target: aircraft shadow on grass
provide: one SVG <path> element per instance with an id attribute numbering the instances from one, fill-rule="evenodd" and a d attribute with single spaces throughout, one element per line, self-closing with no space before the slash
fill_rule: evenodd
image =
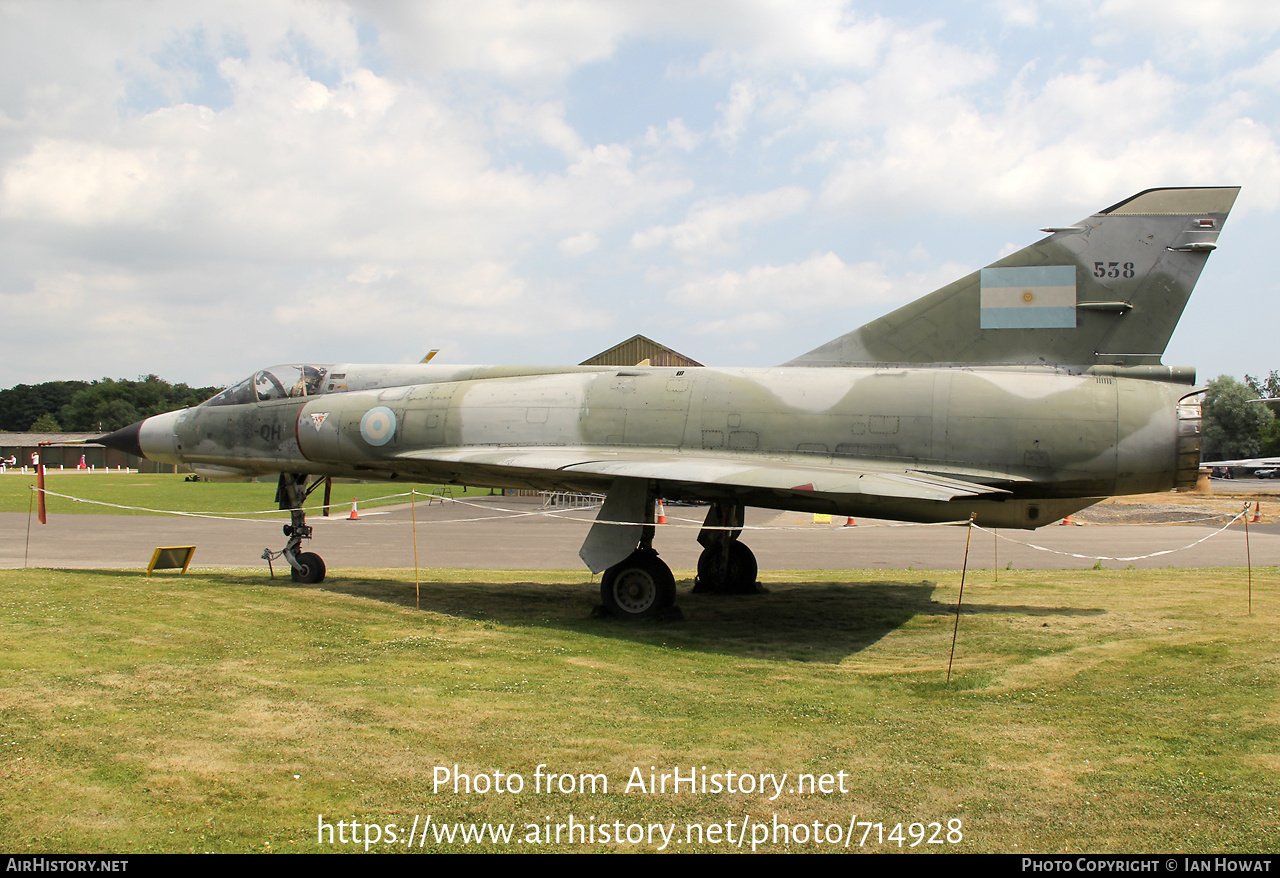
<path id="1" fill-rule="evenodd" d="M 452 617 L 519 627 L 572 631 L 638 643 L 657 642 L 687 650 L 768 660 L 834 663 L 870 647 L 917 617 L 954 618 L 955 604 L 933 599 L 936 583 L 926 580 L 912 582 L 884 580 L 767 583 L 764 594 L 730 596 L 687 593 L 688 582 L 681 583 L 684 618 L 629 625 L 607 617 L 592 616 L 599 585 L 593 582 L 542 583 L 522 581 L 508 583 L 422 580 L 416 592 L 412 580 L 334 575 L 321 585 L 302 585 L 278 574 L 273 580 L 256 573 L 204 572 L 156 574 L 148 578 L 136 570 L 92 570 L 80 572 L 123 580 L 144 580 L 149 588 L 168 588 L 198 581 L 217 587 L 274 585 L 292 591 L 319 590 Z M 1106 609 L 983 602 L 981 584 L 968 588 L 962 616 L 1078 617 L 1103 615 Z"/>
<path id="2" fill-rule="evenodd" d="M 865 581 L 851 582 L 816 581 L 767 584 L 768 593 L 736 596 L 693 594 L 682 589 L 683 620 L 656 621 L 640 626 L 622 624 L 608 617 L 592 618 L 598 584 L 592 583 L 563 583 L 421 582 L 416 603 L 421 611 L 514 626 L 570 630 L 635 642 L 659 641 L 685 649 L 779 661 L 835 662 L 866 649 L 917 617 L 954 617 L 955 605 L 934 600 L 934 581 Z M 339 574 L 318 587 L 322 590 L 409 607 L 416 606 L 413 582 L 346 577 Z M 1085 616 L 1105 613 L 1102 609 L 983 603 L 979 594 L 976 601 L 965 603 L 961 615 Z M 317 588 L 284 582 L 289 588 Z"/>

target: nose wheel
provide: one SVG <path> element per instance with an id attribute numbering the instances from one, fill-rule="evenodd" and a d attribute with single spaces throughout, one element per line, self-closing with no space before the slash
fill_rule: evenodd
<path id="1" fill-rule="evenodd" d="M 315 584 L 323 581 L 326 573 L 326 567 L 320 556 L 314 553 L 300 553 L 296 558 L 297 566 L 292 566 L 291 574 L 293 581 L 308 584 Z"/>

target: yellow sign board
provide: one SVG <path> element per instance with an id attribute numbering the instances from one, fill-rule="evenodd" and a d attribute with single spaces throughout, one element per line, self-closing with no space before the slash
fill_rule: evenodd
<path id="1" fill-rule="evenodd" d="M 177 546 L 173 547 L 156 547 L 147 569 L 147 576 L 151 575 L 152 571 L 158 569 L 170 569 L 181 568 L 182 573 L 186 572 L 195 551 L 196 546 Z"/>

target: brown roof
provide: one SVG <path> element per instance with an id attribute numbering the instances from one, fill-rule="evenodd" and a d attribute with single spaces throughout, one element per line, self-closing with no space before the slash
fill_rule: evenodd
<path id="1" fill-rule="evenodd" d="M 700 367 L 702 364 L 670 348 L 642 335 L 638 334 L 582 362 L 581 365 L 634 366 L 648 360 L 651 366 L 677 366 Z"/>

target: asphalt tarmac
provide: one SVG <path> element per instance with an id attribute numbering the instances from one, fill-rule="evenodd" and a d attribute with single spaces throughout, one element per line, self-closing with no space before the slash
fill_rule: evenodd
<path id="1" fill-rule="evenodd" d="M 415 567 L 415 522 L 417 563 L 421 568 L 585 570 L 577 556 L 595 510 L 543 511 L 539 500 L 496 496 L 464 504 L 426 505 L 360 512 L 360 518 L 308 516 L 315 538 L 303 548 L 321 555 L 329 567 Z M 0 513 L 0 568 L 145 568 L 156 546 L 196 545 L 193 567 L 260 568 L 266 573 L 263 548 L 280 549 L 284 543 L 280 521 L 232 521 L 174 516 L 53 515 L 45 526 L 24 514 Z M 1100 556 L 1104 568 L 1245 567 L 1246 533 L 1241 523 L 1215 535 L 1222 521 L 1197 524 L 1049 526 L 1036 531 L 973 531 L 969 562 L 971 568 L 1080 569 L 1093 567 Z M 841 519 L 818 525 L 806 514 L 749 509 L 742 540 L 754 550 L 765 582 L 770 569 L 960 569 L 965 559 L 966 527 L 901 525 L 860 519 L 850 528 Z M 700 547 L 695 540 L 705 509 L 694 507 L 667 507 L 668 525 L 660 528 L 654 546 L 679 577 L 695 568 Z M 1254 567 L 1280 565 L 1280 524 L 1256 524 L 1249 527 L 1248 552 Z"/>

